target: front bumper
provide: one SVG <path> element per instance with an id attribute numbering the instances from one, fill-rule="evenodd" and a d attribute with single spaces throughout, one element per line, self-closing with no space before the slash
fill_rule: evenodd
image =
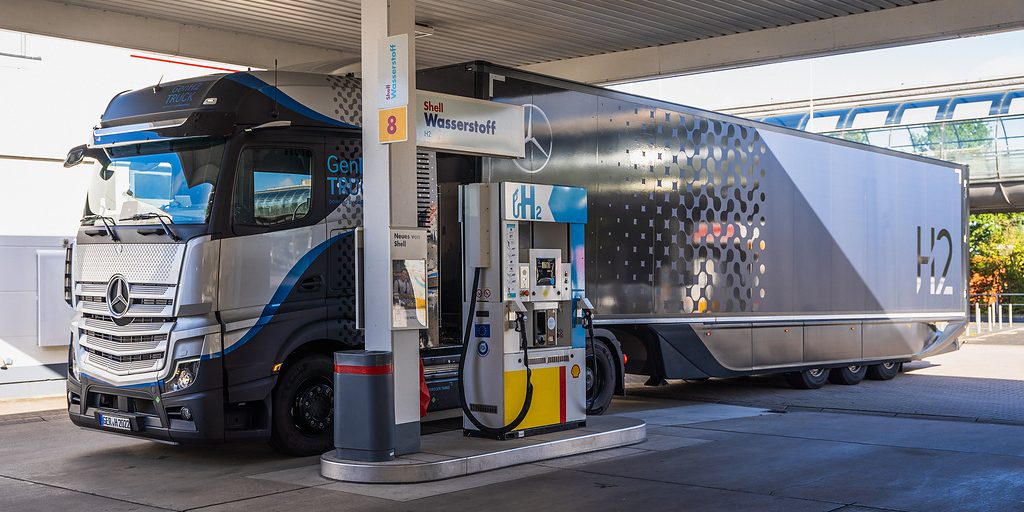
<path id="1" fill-rule="evenodd" d="M 171 443 L 200 443 L 224 440 L 223 411 L 223 393 L 221 387 L 204 387 L 201 380 L 190 388 L 177 393 L 162 394 L 160 382 L 124 387 L 117 387 L 82 374 L 79 380 L 70 375 L 67 381 L 69 417 L 74 424 L 81 427 Z M 98 414 L 132 418 L 132 431 L 101 426 Z M 188 407 L 191 412 L 192 420 L 185 420 L 181 413 L 182 407 Z"/>

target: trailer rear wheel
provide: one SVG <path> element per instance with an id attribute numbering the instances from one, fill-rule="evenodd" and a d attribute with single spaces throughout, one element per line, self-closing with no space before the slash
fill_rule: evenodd
<path id="1" fill-rule="evenodd" d="M 823 386 L 828 380 L 829 370 L 822 368 L 814 368 L 797 372 L 785 373 L 785 377 L 789 385 L 797 389 L 817 389 Z"/>
<path id="2" fill-rule="evenodd" d="M 893 379 L 901 370 L 902 363 L 892 362 L 886 362 L 881 364 L 869 366 L 866 375 L 868 379 L 885 381 Z"/>
<path id="3" fill-rule="evenodd" d="M 273 403 L 271 444 L 275 449 L 290 455 L 300 456 L 320 454 L 331 449 L 333 444 L 333 362 L 329 356 L 321 354 L 310 354 L 286 365 L 273 392 Z"/>
<path id="4" fill-rule="evenodd" d="M 603 342 L 595 340 L 593 344 L 595 369 L 588 364 L 586 370 L 586 383 L 587 415 L 599 415 L 604 413 L 610 405 L 615 389 L 616 372 L 612 352 Z"/>
<path id="5" fill-rule="evenodd" d="M 852 365 L 847 367 L 837 368 L 833 368 L 829 373 L 829 381 L 834 384 L 847 385 L 855 385 L 860 383 L 864 378 L 868 367 L 860 365 Z"/>

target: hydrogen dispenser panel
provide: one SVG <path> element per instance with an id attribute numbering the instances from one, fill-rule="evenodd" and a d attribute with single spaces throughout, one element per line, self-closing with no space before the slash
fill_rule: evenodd
<path id="1" fill-rule="evenodd" d="M 582 327 L 584 308 L 589 306 L 583 287 L 583 228 L 586 221 L 586 192 L 583 188 L 506 182 L 497 184 L 463 185 L 460 195 L 464 261 L 465 356 L 462 361 L 462 394 L 465 434 L 505 439 L 585 425 L 585 389 L 587 330 Z"/>

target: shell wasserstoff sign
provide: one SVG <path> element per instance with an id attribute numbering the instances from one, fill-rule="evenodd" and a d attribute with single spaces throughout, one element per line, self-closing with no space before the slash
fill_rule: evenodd
<path id="1" fill-rule="evenodd" d="M 451 152 L 515 158 L 524 158 L 524 110 L 522 106 L 506 104 L 458 96 L 417 90 L 414 112 L 416 116 L 416 146 Z"/>
<path id="2" fill-rule="evenodd" d="M 408 82 L 408 34 L 401 34 L 384 38 L 381 43 L 383 45 L 382 52 L 383 61 L 378 69 L 378 109 L 384 109 L 408 105 L 409 97 L 407 88 Z"/>

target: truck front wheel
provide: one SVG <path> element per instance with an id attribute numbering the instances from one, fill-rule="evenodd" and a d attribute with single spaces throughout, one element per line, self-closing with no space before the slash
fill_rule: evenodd
<path id="1" fill-rule="evenodd" d="M 274 448 L 289 455 L 300 456 L 320 454 L 330 450 L 333 445 L 333 365 L 330 357 L 320 354 L 311 354 L 286 365 L 273 393 L 273 410 L 271 444 Z"/>
<path id="2" fill-rule="evenodd" d="M 593 359 L 594 367 L 588 364 L 586 370 L 586 384 L 587 414 L 594 415 L 599 415 L 604 413 L 610 405 L 615 390 L 616 378 L 615 364 L 611 350 L 602 342 L 595 340 L 593 344 L 594 355 Z"/>

